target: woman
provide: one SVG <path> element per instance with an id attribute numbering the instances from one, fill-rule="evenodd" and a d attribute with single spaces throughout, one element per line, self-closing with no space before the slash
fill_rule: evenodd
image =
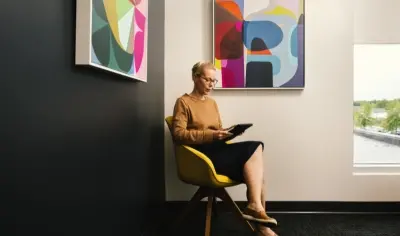
<path id="1" fill-rule="evenodd" d="M 263 226 L 263 224 L 277 224 L 276 220 L 268 216 L 265 212 L 265 203 L 263 161 L 262 152 L 264 147 L 262 142 L 256 141 L 239 142 L 230 144 L 220 141 L 230 136 L 229 129 L 223 129 L 217 104 L 213 99 L 207 96 L 211 91 L 216 83 L 215 74 L 215 68 L 213 64 L 209 62 L 197 62 L 192 69 L 192 78 L 194 82 L 194 90 L 189 94 L 185 94 L 177 99 L 174 109 L 172 131 L 175 142 L 192 146 L 209 157 L 213 163 L 217 173 L 227 176 L 236 181 L 247 184 L 247 194 L 248 204 L 246 208 L 243 212 L 243 217 L 248 220 L 260 223 L 258 227 L 261 235 L 271 236 L 276 235 L 270 228 Z"/>

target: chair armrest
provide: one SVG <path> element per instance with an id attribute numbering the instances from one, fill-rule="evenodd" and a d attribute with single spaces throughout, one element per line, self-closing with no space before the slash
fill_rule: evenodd
<path id="1" fill-rule="evenodd" d="M 203 160 L 209 167 L 214 174 L 217 175 L 215 169 L 215 168 L 211 160 L 204 154 L 196 149 L 189 146 L 183 145 L 184 148 L 195 155 L 199 158 Z"/>

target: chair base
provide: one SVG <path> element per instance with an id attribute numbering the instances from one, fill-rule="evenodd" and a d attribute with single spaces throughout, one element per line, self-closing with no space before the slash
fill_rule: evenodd
<path id="1" fill-rule="evenodd" d="M 197 191 L 193 196 L 187 206 L 172 226 L 172 231 L 175 232 L 180 224 L 196 206 L 200 203 L 203 198 L 208 198 L 206 213 L 205 232 L 204 236 L 210 236 L 211 230 L 211 221 L 212 213 L 216 214 L 216 199 L 218 198 L 222 200 L 233 212 L 242 222 L 246 224 L 249 229 L 253 232 L 256 232 L 254 228 L 250 223 L 250 222 L 244 219 L 241 212 L 239 208 L 227 192 L 225 188 L 218 188 L 200 187 Z"/>

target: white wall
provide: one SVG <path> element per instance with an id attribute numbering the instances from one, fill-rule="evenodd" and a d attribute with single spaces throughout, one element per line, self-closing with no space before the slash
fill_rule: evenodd
<path id="1" fill-rule="evenodd" d="M 398 25 L 400 21 L 400 13 L 399 15 L 400 4 L 400 0 L 354 0 L 354 33 L 355 43 L 400 43 L 400 31 Z"/>
<path id="2" fill-rule="evenodd" d="M 398 177 L 388 176 L 353 176 L 352 158 L 353 154 L 352 137 L 353 65 L 353 1 L 345 0 L 306 0 L 305 41 L 306 88 L 302 91 L 277 90 L 261 91 L 214 91 L 212 95 L 218 102 L 225 126 L 240 122 L 251 122 L 255 124 L 240 140 L 250 139 L 261 140 L 266 144 L 265 163 L 267 174 L 268 200 L 287 201 L 353 201 L 398 200 L 400 196 L 398 185 Z M 190 92 L 192 88 L 190 69 L 195 62 L 202 59 L 212 60 L 212 0 L 167 0 L 166 4 L 165 81 L 165 115 L 171 115 L 176 98 L 186 92 Z M 166 127 L 166 201 L 189 200 L 195 188 L 182 183 L 177 178 L 171 143 L 170 135 Z M 245 185 L 228 189 L 234 200 L 245 200 Z"/>

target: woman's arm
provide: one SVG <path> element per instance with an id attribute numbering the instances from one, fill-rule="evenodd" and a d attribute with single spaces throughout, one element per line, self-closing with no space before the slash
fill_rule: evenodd
<path id="1" fill-rule="evenodd" d="M 187 130 L 188 116 L 189 112 L 188 111 L 188 107 L 182 99 L 177 99 L 174 109 L 173 120 L 173 126 L 172 128 L 174 140 L 179 143 L 188 144 L 200 144 L 212 142 L 214 139 L 214 135 L 215 131 L 211 130 Z"/>

